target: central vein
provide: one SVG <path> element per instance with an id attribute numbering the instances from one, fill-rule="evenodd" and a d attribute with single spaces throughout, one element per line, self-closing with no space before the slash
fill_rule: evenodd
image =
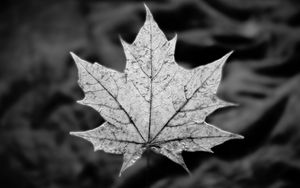
<path id="1" fill-rule="evenodd" d="M 150 21 L 150 72 L 151 70 L 150 77 L 150 97 L 149 104 L 150 102 L 149 118 L 148 135 L 148 143 L 150 142 L 151 138 L 151 127 L 152 111 L 152 100 L 153 96 L 152 89 L 153 73 L 153 56 L 152 35 L 152 25 Z"/>

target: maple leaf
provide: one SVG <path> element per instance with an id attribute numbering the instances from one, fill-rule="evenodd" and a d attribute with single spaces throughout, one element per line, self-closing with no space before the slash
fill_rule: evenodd
<path id="1" fill-rule="evenodd" d="M 129 44 L 121 39 L 126 58 L 126 67 L 124 73 L 113 70 L 96 63 L 92 64 L 83 60 L 71 53 L 78 68 L 79 76 L 79 83 L 85 94 L 84 100 L 78 101 L 82 105 L 87 105 L 99 112 L 106 122 L 94 129 L 82 132 L 71 132 L 70 134 L 84 138 L 92 143 L 95 151 L 100 150 L 111 153 L 124 155 L 123 163 L 120 174 L 137 161 L 146 149 L 150 149 L 167 157 L 171 160 L 179 164 L 188 171 L 181 154 L 183 150 L 188 151 L 201 151 L 212 152 L 211 148 L 228 140 L 244 138 L 239 135 L 227 132 L 205 122 L 205 117 L 215 110 L 233 104 L 217 98 L 216 92 L 221 79 L 222 67 L 230 53 L 218 60 L 204 66 L 200 66 L 191 70 L 184 69 L 175 62 L 174 54 L 177 35 L 169 42 L 154 20 L 150 11 L 145 4 L 146 10 L 146 20 L 133 43 Z"/>

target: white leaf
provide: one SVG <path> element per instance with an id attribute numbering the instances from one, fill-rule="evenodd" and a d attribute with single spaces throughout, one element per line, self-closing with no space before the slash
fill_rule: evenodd
<path id="1" fill-rule="evenodd" d="M 188 171 L 181 154 L 182 151 L 203 151 L 212 152 L 211 148 L 228 140 L 244 138 L 239 135 L 227 132 L 205 122 L 206 116 L 219 108 L 233 104 L 217 98 L 216 92 L 221 79 L 222 67 L 231 53 L 229 53 L 220 59 L 207 65 L 198 67 L 192 70 L 188 70 L 181 67 L 175 62 L 174 56 L 176 36 L 169 42 L 158 26 L 146 5 L 146 20 L 133 43 L 129 44 L 121 39 L 126 57 L 126 67 L 123 73 L 107 68 L 97 63 L 92 64 L 81 59 L 71 52 L 79 72 L 79 83 L 85 94 L 85 98 L 78 103 L 94 108 L 107 121 L 99 127 L 85 132 L 71 132 L 72 135 L 81 137 L 91 142 L 96 150 L 103 150 L 110 153 L 124 154 L 124 160 L 120 174 L 135 163 L 146 149 L 151 149 L 167 157 L 171 160 L 179 164 Z"/>

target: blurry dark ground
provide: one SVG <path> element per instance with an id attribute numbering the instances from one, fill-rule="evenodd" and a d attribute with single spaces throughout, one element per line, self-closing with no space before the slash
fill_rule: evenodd
<path id="1" fill-rule="evenodd" d="M 68 51 L 73 51 L 83 58 L 92 62 L 96 61 L 120 71 L 125 67 L 125 58 L 118 38 L 120 34 L 128 43 L 133 41 L 136 34 L 144 21 L 145 12 L 142 1 L 52 0 L 34 0 L 20 1 L 12 0 L 7 2 L 1 1 L 0 14 L 0 188 L 18 187 L 41 188 L 71 187 L 76 188 L 138 187 L 169 188 L 197 187 L 210 188 L 255 188 L 259 187 L 276 188 L 286 187 L 297 188 L 300 184 L 300 18 L 300 0 L 207 0 L 203 1 L 189 0 L 161 0 L 147 2 L 156 20 L 169 39 L 177 32 L 178 36 L 176 59 L 182 65 L 190 68 L 216 60 L 231 50 L 236 50 L 225 67 L 225 75 L 219 91 L 219 96 L 242 104 L 237 108 L 219 110 L 209 117 L 208 121 L 226 130 L 244 135 L 245 140 L 233 140 L 214 148 L 215 154 L 199 152 L 192 153 L 184 152 L 183 157 L 194 175 L 188 176 L 182 168 L 161 156 L 149 152 L 150 166 L 147 171 L 145 156 L 140 160 L 119 179 L 118 175 L 122 162 L 122 156 L 112 155 L 99 151 L 95 153 L 91 144 L 81 139 L 69 136 L 68 131 L 88 130 L 101 124 L 103 120 L 95 111 L 75 102 L 84 96 L 77 83 L 77 71 Z"/>

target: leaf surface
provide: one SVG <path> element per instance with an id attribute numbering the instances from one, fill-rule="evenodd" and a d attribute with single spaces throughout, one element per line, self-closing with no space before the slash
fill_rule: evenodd
<path id="1" fill-rule="evenodd" d="M 228 140 L 244 138 L 239 135 L 227 132 L 205 122 L 205 118 L 216 109 L 234 104 L 221 100 L 216 94 L 221 79 L 222 67 L 231 53 L 227 54 L 220 59 L 204 66 L 200 66 L 191 70 L 184 69 L 175 62 L 174 54 L 177 35 L 173 39 L 168 40 L 155 22 L 149 10 L 146 6 L 146 20 L 133 43 L 129 44 L 121 39 L 126 58 L 126 67 L 124 72 L 119 72 L 108 68 L 96 63 L 92 64 L 71 53 L 78 69 L 79 77 L 78 83 L 85 93 L 85 97 L 79 103 L 94 108 L 107 121 L 98 127 L 92 130 L 81 132 L 71 132 L 72 135 L 79 136 L 93 143 L 94 149 L 116 154 L 123 154 L 124 159 L 120 174 L 135 163 L 141 156 L 146 149 L 151 149 L 167 157 L 171 160 L 179 164 L 188 171 L 181 154 L 183 150 L 188 151 L 201 151 L 212 152 L 211 148 Z"/>

